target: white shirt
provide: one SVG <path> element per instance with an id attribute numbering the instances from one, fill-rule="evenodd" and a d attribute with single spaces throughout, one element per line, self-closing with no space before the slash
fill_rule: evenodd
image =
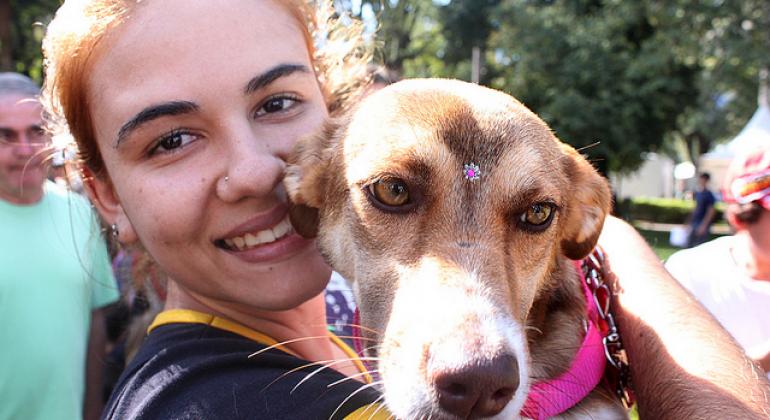
<path id="1" fill-rule="evenodd" d="M 672 255 L 666 263 L 666 269 L 704 305 L 747 352 L 751 353 L 752 348 L 770 349 L 770 281 L 751 279 L 737 264 L 729 250 L 736 239 L 732 236 L 721 237 L 693 248 L 680 251 Z"/>

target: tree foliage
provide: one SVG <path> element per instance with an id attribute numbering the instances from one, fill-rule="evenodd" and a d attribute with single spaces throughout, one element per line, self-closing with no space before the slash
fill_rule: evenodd
<path id="1" fill-rule="evenodd" d="M 14 71 L 26 74 L 39 82 L 43 79 L 41 44 L 45 31 L 45 26 L 52 18 L 55 11 L 60 4 L 60 0 L 11 0 L 5 5 L 10 7 L 10 13 L 6 22 L 0 22 L 0 26 L 4 26 L 8 31 L 8 38 L 0 42 L 0 56 L 8 57 L 8 61 L 0 60 L 0 65 L 4 71 Z"/>
<path id="2" fill-rule="evenodd" d="M 645 152 L 659 150 L 674 141 L 685 142 L 693 160 L 716 142 L 729 138 L 747 121 L 756 106 L 757 74 L 766 64 L 770 47 L 770 4 L 767 0 L 732 2 L 721 0 L 644 0 L 631 2 L 619 0 L 454 0 L 447 3 L 422 4 L 419 11 L 421 18 L 410 21 L 409 31 L 421 31 L 430 35 L 412 43 L 422 47 L 399 58 L 390 58 L 407 77 L 442 76 L 469 80 L 471 49 L 478 46 L 483 52 L 481 83 L 510 92 L 546 119 L 562 139 L 579 148 L 600 142 L 584 151 L 605 171 L 630 171 L 639 165 Z M 395 51 L 387 34 L 403 23 L 399 15 L 389 15 L 385 7 L 377 19 L 389 30 L 379 33 L 385 51 Z"/>
<path id="3" fill-rule="evenodd" d="M 698 95 L 696 106 L 686 110 L 681 117 L 676 130 L 669 134 L 669 140 L 683 142 L 687 152 L 685 157 L 695 161 L 700 154 L 709 150 L 716 142 L 728 139 L 737 133 L 756 109 L 759 77 L 761 68 L 770 68 L 770 2 L 763 0 L 746 0 L 739 2 L 720 1 L 716 0 L 695 2 L 680 0 L 655 3 L 656 14 L 666 32 L 667 37 L 678 41 L 673 47 L 678 55 L 700 67 L 697 83 Z"/>
<path id="4" fill-rule="evenodd" d="M 500 76 L 492 81 L 492 86 L 512 93 L 544 118 L 562 140 L 581 148 L 599 143 L 585 151 L 603 171 L 619 171 L 633 169 L 642 162 L 642 153 L 660 148 L 666 133 L 676 128 L 677 119 L 682 110 L 694 105 L 696 94 L 695 79 L 699 70 L 697 64 L 684 62 L 666 47 L 660 29 L 655 25 L 649 9 L 641 2 L 609 1 L 574 1 L 552 2 L 507 1 L 500 10 L 500 29 L 489 42 L 497 54 Z"/>

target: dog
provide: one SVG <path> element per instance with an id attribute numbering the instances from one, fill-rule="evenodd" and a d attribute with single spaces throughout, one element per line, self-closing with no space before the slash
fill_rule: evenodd
<path id="1" fill-rule="evenodd" d="M 595 246 L 612 201 L 608 184 L 579 153 L 559 140 L 539 117 L 506 93 L 455 80 L 419 79 L 398 82 L 368 96 L 346 115 L 328 121 L 318 134 L 299 141 L 288 163 L 284 182 L 290 199 L 290 218 L 296 231 L 307 238 L 317 237 L 318 248 L 333 268 L 353 283 L 367 356 L 376 360 L 376 368 L 387 409 L 398 419 L 527 418 L 523 408 L 535 384 L 567 373 L 586 333 L 586 300 L 574 260 L 585 258 Z M 562 418 L 627 419 L 624 407 L 600 386 L 564 413 L 547 413 Z M 548 394 L 537 405 L 548 404 Z"/>

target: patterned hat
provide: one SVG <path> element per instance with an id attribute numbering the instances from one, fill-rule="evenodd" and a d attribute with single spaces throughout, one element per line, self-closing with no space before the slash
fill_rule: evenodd
<path id="1" fill-rule="evenodd" d="M 770 141 L 766 145 L 735 157 L 729 166 L 723 188 L 723 197 L 725 202 L 732 203 L 745 204 L 756 201 L 765 209 L 770 210 Z"/>

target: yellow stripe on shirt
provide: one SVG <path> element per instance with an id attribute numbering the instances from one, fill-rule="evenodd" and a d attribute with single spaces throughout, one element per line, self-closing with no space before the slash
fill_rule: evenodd
<path id="1" fill-rule="evenodd" d="M 148 328 L 147 333 L 160 326 L 177 323 L 194 323 L 207 325 L 239 335 L 266 346 L 275 348 L 299 358 L 301 357 L 284 346 L 278 344 L 278 341 L 267 335 L 230 320 L 206 313 L 185 309 L 173 309 L 160 312 Z M 338 337 L 330 332 L 329 337 L 345 354 L 349 356 L 351 361 L 362 375 L 366 383 L 372 383 L 372 378 L 354 350 L 352 349 Z"/>
<path id="2" fill-rule="evenodd" d="M 344 418 L 344 420 L 389 420 L 393 417 L 383 404 L 377 403 L 373 403 L 361 407 Z"/>

